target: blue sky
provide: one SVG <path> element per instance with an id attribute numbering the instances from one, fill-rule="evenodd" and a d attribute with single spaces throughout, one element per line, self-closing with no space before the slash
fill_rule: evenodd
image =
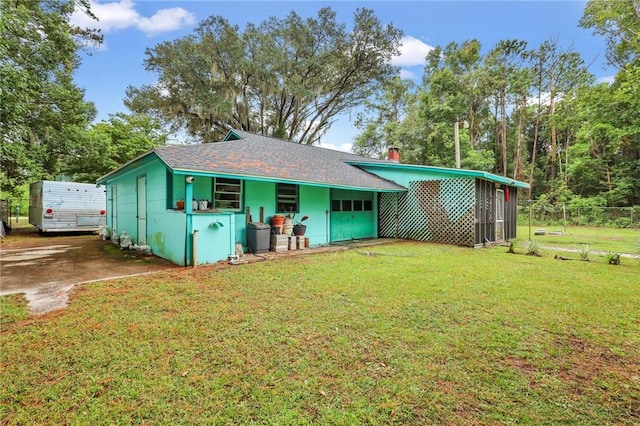
<path id="1" fill-rule="evenodd" d="M 555 37 L 564 49 L 571 47 L 580 53 L 594 75 L 601 81 L 611 80 L 616 71 L 606 66 L 604 39 L 578 26 L 586 1 L 363 1 L 215 1 L 211 0 L 189 1 L 159 0 L 91 0 L 92 10 L 101 21 L 89 21 L 83 14 L 74 14 L 71 21 L 80 25 L 101 28 L 105 43 L 97 48 L 88 48 L 82 55 L 82 64 L 75 74 L 75 82 L 86 91 L 85 98 L 97 105 L 98 121 L 108 119 L 110 113 L 127 112 L 122 102 L 128 85 L 155 84 L 156 75 L 143 70 L 144 51 L 166 40 L 173 40 L 192 32 L 199 22 L 211 15 L 220 15 L 243 29 L 246 23 L 259 23 L 271 16 L 284 17 L 294 9 L 301 17 L 315 16 L 320 7 L 331 6 L 337 13 L 337 19 L 349 24 L 356 8 L 365 7 L 375 10 L 378 18 L 384 23 L 391 23 L 404 32 L 402 55 L 394 60 L 394 64 L 400 66 L 402 75 L 420 81 L 425 56 L 431 47 L 475 38 L 480 41 L 485 52 L 502 39 L 520 39 L 528 42 L 530 48 L 536 47 L 545 40 Z M 353 125 L 354 113 L 341 116 L 321 142 L 321 146 L 349 151 L 353 138 L 359 132 Z"/>

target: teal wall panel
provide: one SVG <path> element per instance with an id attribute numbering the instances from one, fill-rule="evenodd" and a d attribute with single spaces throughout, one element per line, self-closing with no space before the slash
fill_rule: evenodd
<path id="1" fill-rule="evenodd" d="M 307 226 L 306 236 L 312 245 L 328 244 L 328 228 L 330 200 L 329 196 L 330 192 L 329 188 L 300 185 L 299 190 L 299 212 L 295 214 L 294 222 L 298 221 L 305 215 L 309 217 L 303 224 Z M 260 218 L 260 207 L 264 208 L 264 223 L 270 223 L 270 218 L 276 214 L 276 184 L 272 182 L 254 181 L 245 181 L 245 206 L 250 208 L 252 221 L 258 222 Z M 246 249 L 246 216 L 237 214 L 236 231 L 237 229 L 236 240 L 241 242 Z"/>
<path id="2" fill-rule="evenodd" d="M 330 188 L 321 187 L 301 186 L 299 194 L 300 206 L 300 211 L 296 216 L 294 222 L 298 221 L 305 215 L 309 217 L 303 224 L 307 226 L 305 237 L 309 238 L 310 245 L 320 245 L 329 243 L 330 215 Z"/>
<path id="3" fill-rule="evenodd" d="M 235 234 L 235 222 L 236 216 L 232 213 L 194 213 L 191 217 L 194 232 L 196 235 L 196 256 L 197 264 L 203 264 L 214 263 L 220 261 L 227 260 L 229 256 L 235 254 L 235 242 L 233 237 Z"/>
<path id="4" fill-rule="evenodd" d="M 241 242 L 246 249 L 246 223 L 249 221 L 256 222 L 260 222 L 260 209 L 263 209 L 264 222 L 269 223 L 270 217 L 275 214 L 276 197 L 275 190 L 275 183 L 271 182 L 255 181 L 245 181 L 244 186 L 244 204 L 243 213 L 237 215 L 236 219 L 236 241 Z M 246 214 L 247 208 L 249 208 L 251 217 L 247 220 Z"/>
<path id="5" fill-rule="evenodd" d="M 427 181 L 445 179 L 452 179 L 451 175 L 441 174 L 430 171 L 419 171 L 407 169 L 397 169 L 386 167 L 367 166 L 362 168 L 381 177 L 392 181 L 400 185 L 408 188 L 411 181 Z"/>
<path id="6" fill-rule="evenodd" d="M 148 228 L 147 244 L 151 246 L 154 254 L 161 257 L 183 266 L 185 265 L 186 229 L 186 216 L 182 211 L 168 210 L 155 212 L 151 215 L 153 218 L 153 226 Z"/>

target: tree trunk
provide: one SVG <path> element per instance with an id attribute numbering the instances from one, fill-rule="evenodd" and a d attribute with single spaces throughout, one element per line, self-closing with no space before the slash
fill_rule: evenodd
<path id="1" fill-rule="evenodd" d="M 568 132 L 565 141 L 564 152 L 565 150 L 565 159 L 564 176 L 565 184 L 568 184 L 568 167 L 569 159 L 568 152 L 570 143 L 570 139 L 572 135 L 571 132 Z"/>
<path id="2" fill-rule="evenodd" d="M 549 113 L 549 117 L 551 124 L 551 132 L 550 136 L 551 140 L 551 172 L 550 179 L 553 180 L 557 177 L 557 155 L 558 151 L 557 136 L 557 131 L 555 122 L 554 118 L 555 110 L 555 85 L 554 76 L 552 70 L 550 80 L 550 96 Z"/>
<path id="3" fill-rule="evenodd" d="M 498 168 L 500 163 L 497 161 L 499 157 L 499 149 L 500 145 L 499 140 L 499 129 L 500 129 L 498 121 L 498 116 L 499 100 L 496 98 L 494 113 L 494 157 L 496 160 L 494 167 L 494 173 L 498 174 L 499 172 Z"/>
<path id="4" fill-rule="evenodd" d="M 502 161 L 502 175 L 507 177 L 507 128 L 506 105 L 506 92 L 505 94 L 506 89 L 502 89 L 500 97 L 501 119 L 501 129 Z"/>
<path id="5" fill-rule="evenodd" d="M 530 189 L 529 187 L 528 193 L 529 199 L 531 199 L 534 180 L 534 176 L 535 166 L 537 147 L 537 143 L 539 135 L 540 122 L 541 112 L 541 94 L 539 90 L 538 97 L 538 104 L 536 114 L 536 118 L 535 122 L 533 143 L 531 159 L 531 167 L 529 181 Z"/>
<path id="6" fill-rule="evenodd" d="M 518 180 L 519 175 L 521 160 L 521 154 L 522 132 L 522 127 L 523 115 L 526 108 L 526 95 L 523 98 L 523 105 L 519 114 L 518 115 L 517 127 L 516 132 L 516 151 L 514 159 L 514 165 L 513 178 Z"/>

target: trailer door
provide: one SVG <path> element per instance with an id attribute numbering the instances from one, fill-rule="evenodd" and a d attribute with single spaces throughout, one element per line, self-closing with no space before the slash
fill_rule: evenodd
<path id="1" fill-rule="evenodd" d="M 146 244 L 146 218 L 147 214 L 146 209 L 146 176 L 143 175 L 137 178 L 137 244 L 142 245 Z"/>

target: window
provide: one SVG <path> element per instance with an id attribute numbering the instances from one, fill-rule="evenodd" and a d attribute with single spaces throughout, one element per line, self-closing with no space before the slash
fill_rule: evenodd
<path id="1" fill-rule="evenodd" d="M 241 211 L 242 192 L 243 188 L 242 181 L 239 179 L 219 178 L 214 178 L 213 191 L 214 208 L 224 210 Z"/>
<path id="2" fill-rule="evenodd" d="M 298 185 L 293 184 L 277 183 L 276 186 L 276 195 L 277 213 L 296 213 L 299 211 L 298 204 Z"/>

